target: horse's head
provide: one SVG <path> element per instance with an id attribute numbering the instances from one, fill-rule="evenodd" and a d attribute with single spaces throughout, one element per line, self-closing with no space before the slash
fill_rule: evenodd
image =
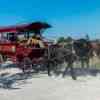
<path id="1" fill-rule="evenodd" d="M 74 40 L 73 46 L 76 54 L 79 56 L 83 57 L 84 56 L 88 56 L 91 50 L 92 50 L 91 43 L 91 42 L 85 39 L 80 39 L 75 41 Z"/>

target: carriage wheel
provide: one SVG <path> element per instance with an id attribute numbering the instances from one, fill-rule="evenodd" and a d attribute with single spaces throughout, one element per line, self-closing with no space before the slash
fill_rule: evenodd
<path id="1" fill-rule="evenodd" d="M 33 70 L 37 73 L 41 71 L 45 71 L 46 70 L 44 60 L 41 56 L 41 58 L 35 59 L 32 60 L 33 66 Z"/>
<path id="2" fill-rule="evenodd" d="M 4 62 L 4 59 L 2 54 L 0 54 L 0 63 Z"/>
<path id="3" fill-rule="evenodd" d="M 32 69 L 32 62 L 30 58 L 29 57 L 25 57 L 24 59 L 23 57 L 22 63 L 21 61 L 20 66 L 21 68 L 24 73 L 28 71 L 29 73 Z"/>

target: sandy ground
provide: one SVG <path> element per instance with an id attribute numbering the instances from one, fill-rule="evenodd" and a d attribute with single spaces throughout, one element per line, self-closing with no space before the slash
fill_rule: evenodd
<path id="1" fill-rule="evenodd" d="M 47 74 L 39 74 L 37 75 L 33 75 L 33 77 L 26 80 L 21 80 L 13 84 L 13 87 L 15 87 L 15 89 L 8 89 L 0 88 L 0 100 L 100 100 L 100 75 L 95 76 L 97 77 L 89 76 L 80 76 L 76 81 L 71 79 L 71 77 L 70 76 L 66 76 L 65 78 L 60 77 L 62 76 L 57 77 L 53 76 L 52 77 L 48 77 Z M 16 73 L 19 73 L 19 70 L 15 68 L 10 68 L 12 69 L 8 69 L 2 70 L 0 71 L 0 75 L 4 73 L 9 73 L 8 76 L 12 75 Z"/>

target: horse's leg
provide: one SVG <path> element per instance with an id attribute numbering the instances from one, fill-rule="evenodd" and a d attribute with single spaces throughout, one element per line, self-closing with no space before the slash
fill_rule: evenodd
<path id="1" fill-rule="evenodd" d="M 73 63 L 72 62 L 68 62 L 68 64 L 63 74 L 63 76 L 64 78 L 67 72 L 69 68 L 70 70 L 70 72 L 73 80 L 76 80 L 75 71 L 74 73 Z"/>
<path id="2" fill-rule="evenodd" d="M 74 70 L 72 66 L 74 65 L 72 64 L 68 64 L 68 65 L 65 70 L 63 74 L 63 77 L 65 77 L 66 73 L 70 67 L 70 72 L 73 80 L 76 80 L 76 78 Z"/>
<path id="3" fill-rule="evenodd" d="M 73 66 L 73 63 L 69 63 L 70 71 L 71 75 L 73 80 L 76 80 L 76 77 Z"/>
<path id="4" fill-rule="evenodd" d="M 48 77 L 49 76 L 51 76 L 51 65 L 48 61 L 47 66 Z"/>
<path id="5" fill-rule="evenodd" d="M 86 60 L 87 68 L 91 67 L 90 66 L 90 59 L 88 57 Z"/>
<path id="6" fill-rule="evenodd" d="M 53 70 L 54 74 L 57 75 L 58 75 L 58 65 L 55 61 L 53 67 L 54 67 Z"/>
<path id="7" fill-rule="evenodd" d="M 81 59 L 81 63 L 82 69 L 83 69 L 85 65 L 84 64 L 84 59 Z"/>
<path id="8" fill-rule="evenodd" d="M 69 68 L 69 66 L 67 65 L 63 73 L 63 76 L 64 78 Z"/>

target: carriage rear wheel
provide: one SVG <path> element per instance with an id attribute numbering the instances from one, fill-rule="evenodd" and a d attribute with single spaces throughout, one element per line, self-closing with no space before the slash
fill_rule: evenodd
<path id="1" fill-rule="evenodd" d="M 1 64 L 4 60 L 3 56 L 4 55 L 0 54 L 0 62 Z"/>
<path id="2" fill-rule="evenodd" d="M 20 65 L 19 63 L 20 67 L 24 73 L 27 72 L 33 71 L 32 70 L 32 62 L 30 58 L 28 57 L 27 57 L 23 58 L 23 59 L 20 63 Z"/>

